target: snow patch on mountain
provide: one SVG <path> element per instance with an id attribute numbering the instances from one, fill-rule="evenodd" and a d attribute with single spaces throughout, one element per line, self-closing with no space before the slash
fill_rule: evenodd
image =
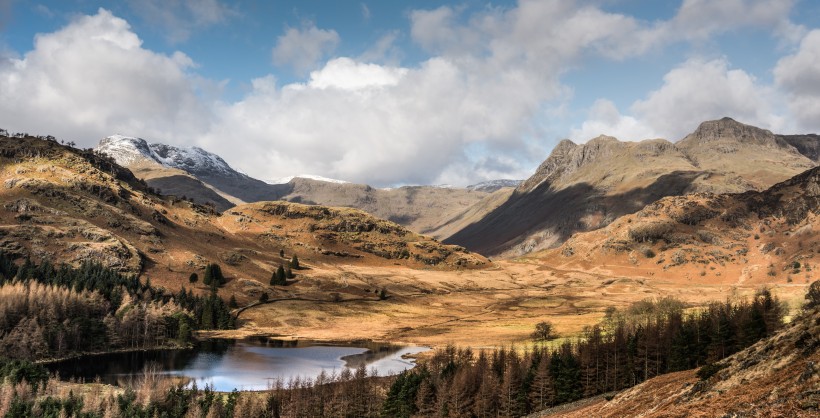
<path id="1" fill-rule="evenodd" d="M 502 188 L 513 188 L 518 186 L 523 180 L 500 179 L 496 180 L 487 181 L 467 186 L 468 191 L 469 190 L 486 192 L 490 193 L 498 190 Z"/>
<path id="2" fill-rule="evenodd" d="M 286 184 L 290 182 L 296 178 L 300 178 L 331 183 L 340 184 L 346 184 L 350 182 L 341 180 L 324 177 L 316 175 L 304 174 L 299 174 L 301 175 L 283 177 L 278 179 L 273 180 L 270 184 Z"/>
<path id="3" fill-rule="evenodd" d="M 103 153 L 113 158 L 119 164 L 123 166 L 131 165 L 141 159 L 157 161 L 152 152 L 147 141 L 140 138 L 135 138 L 117 134 L 102 139 L 99 144 L 95 149 L 98 153 Z"/>
<path id="4" fill-rule="evenodd" d="M 233 169 L 218 155 L 208 152 L 198 147 L 178 147 L 156 143 L 148 143 L 145 139 L 116 134 L 106 137 L 101 140 L 95 151 L 109 155 L 120 165 L 128 166 L 137 162 L 141 159 L 153 161 L 163 166 L 180 169 L 196 175 L 210 175 L 243 176 L 242 174 Z"/>

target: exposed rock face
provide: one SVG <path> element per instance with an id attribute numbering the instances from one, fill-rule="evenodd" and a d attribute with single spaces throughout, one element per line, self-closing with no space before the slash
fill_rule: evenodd
<path id="1" fill-rule="evenodd" d="M 778 136 L 766 130 L 725 119 L 704 122 L 692 133 L 678 143 L 657 139 L 634 142 L 622 142 L 607 136 L 599 136 L 584 144 L 576 144 L 568 140 L 561 141 L 532 177 L 524 181 L 506 201 L 479 220 L 447 238 L 447 242 L 460 245 L 489 256 L 515 256 L 561 244 L 574 233 L 596 229 L 606 225 L 619 216 L 635 212 L 662 197 L 699 192 L 721 193 L 763 189 L 815 166 L 812 150 L 820 146 L 811 142 L 812 136 L 792 137 L 791 142 L 799 143 L 800 149 L 790 144 L 788 137 Z"/>
<path id="2" fill-rule="evenodd" d="M 808 134 L 806 135 L 780 135 L 779 137 L 792 146 L 799 152 L 817 163 L 820 163 L 820 136 L 815 134 Z"/>
<path id="3" fill-rule="evenodd" d="M 728 117 L 718 120 L 702 122 L 695 131 L 684 138 L 678 143 L 679 147 L 685 149 L 696 147 L 701 147 L 705 144 L 723 141 L 747 145 L 758 145 L 776 148 L 782 148 L 795 152 L 788 143 L 771 132 L 771 131 L 740 123 Z"/>
<path id="4" fill-rule="evenodd" d="M 573 167 L 577 168 L 577 163 L 571 163 L 579 159 L 578 154 L 583 154 L 584 152 L 577 152 L 579 146 L 568 139 L 564 139 L 558 143 L 551 153 L 549 157 L 539 166 L 534 175 L 522 182 L 516 189 L 516 193 L 526 193 L 531 191 L 544 182 L 558 178 L 566 171 L 571 171 Z"/>

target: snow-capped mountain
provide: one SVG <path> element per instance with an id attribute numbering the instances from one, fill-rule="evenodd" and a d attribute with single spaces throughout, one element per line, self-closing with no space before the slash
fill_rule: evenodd
<path id="1" fill-rule="evenodd" d="M 180 169 L 195 175 L 204 174 L 210 175 L 245 176 L 232 168 L 218 155 L 208 152 L 198 147 L 178 147 L 156 143 L 148 143 L 145 139 L 120 135 L 112 135 L 101 140 L 95 150 L 113 157 L 120 165 L 128 166 L 142 159 L 146 159 L 167 167 Z"/>
<path id="2" fill-rule="evenodd" d="M 129 137 L 117 134 L 102 139 L 95 149 L 96 152 L 106 154 L 113 158 L 119 164 L 123 166 L 128 166 L 142 159 L 147 159 L 159 162 L 155 157 L 153 152 L 146 141 L 140 138 Z"/>
<path id="3" fill-rule="evenodd" d="M 330 183 L 341 184 L 348 184 L 349 182 L 342 180 L 334 179 L 320 176 L 316 175 L 304 174 L 299 174 L 301 175 L 283 177 L 272 181 L 271 180 L 270 184 L 286 184 L 290 182 L 296 178 L 300 178 Z"/>
<path id="4" fill-rule="evenodd" d="M 472 190 L 448 185 L 428 186 L 420 185 L 383 189 L 315 175 L 304 174 L 286 177 L 267 182 L 252 178 L 233 169 L 221 157 L 196 147 L 185 148 L 149 142 L 140 138 L 121 135 L 112 135 L 101 140 L 95 151 L 112 156 L 119 164 L 131 169 L 151 187 L 165 195 L 184 196 L 198 203 L 209 203 L 221 211 L 244 203 L 281 200 L 307 204 L 357 208 L 382 218 L 399 223 L 413 230 L 443 239 L 454 232 L 440 227 L 482 200 L 488 192 L 479 185 L 472 186 Z M 507 187 L 510 183 L 487 182 L 483 187 Z"/>
<path id="5" fill-rule="evenodd" d="M 513 188 L 518 186 L 523 180 L 498 179 L 500 180 L 495 180 L 487 181 L 468 186 L 467 187 L 468 190 L 479 191 L 490 193 L 498 190 L 502 188 L 510 187 Z"/>

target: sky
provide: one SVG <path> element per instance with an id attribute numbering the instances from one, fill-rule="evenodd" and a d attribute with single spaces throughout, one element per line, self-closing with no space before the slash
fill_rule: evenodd
<path id="1" fill-rule="evenodd" d="M 703 121 L 726 117 L 781 133 L 820 133 L 820 3 L 815 0 L 600 0 L 439 1 L 199 0 L 44 1 L 0 0 L 0 128 L 74 141 L 80 147 L 94 147 L 102 137 L 117 133 L 178 146 L 197 146 L 220 155 L 236 169 L 266 181 L 297 174 L 311 174 L 381 187 L 414 184 L 466 185 L 493 179 L 527 179 L 562 138 L 581 143 L 604 133 L 630 142 L 650 138 L 682 139 Z"/>

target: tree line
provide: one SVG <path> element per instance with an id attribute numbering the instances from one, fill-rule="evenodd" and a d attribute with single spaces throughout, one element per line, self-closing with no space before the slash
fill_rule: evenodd
<path id="1" fill-rule="evenodd" d="M 460 417 L 521 416 L 553 406 L 596 395 L 625 389 L 662 374 L 710 365 L 772 334 L 782 326 L 785 308 L 769 290 L 761 289 L 751 301 L 712 303 L 700 311 L 685 313 L 683 303 L 671 298 L 654 301 L 647 300 L 636 303 L 624 312 L 610 311 L 602 324 L 587 328 L 577 341 L 566 341 L 556 347 L 543 344 L 522 351 L 511 348 L 474 353 L 471 349 L 448 348 L 439 352 L 421 367 L 405 372 L 396 379 L 385 398 L 383 411 L 386 416 L 404 417 L 415 416 L 455 416 Z"/>
<path id="2" fill-rule="evenodd" d="M 288 382 L 277 382 L 265 393 L 216 393 L 209 389 L 187 389 L 177 384 L 158 385 L 153 383 L 127 389 L 124 393 L 93 398 L 52 398 L 48 388 L 41 389 L 38 395 L 6 395 L 15 409 L 34 416 L 48 408 L 69 416 L 99 417 L 108 416 L 143 417 L 399 417 L 422 416 L 460 417 L 516 417 L 581 398 L 624 389 L 661 374 L 696 367 L 708 369 L 725 357 L 750 345 L 781 327 L 784 310 L 776 297 L 764 288 L 749 301 L 713 303 L 703 309 L 687 312 L 683 303 L 671 298 L 639 302 L 622 311 L 610 310 L 601 324 L 588 328 L 581 337 L 554 345 L 542 344 L 518 348 L 512 347 L 477 351 L 467 348 L 448 347 L 438 350 L 418 367 L 392 377 L 376 377 L 363 367 L 329 375 L 323 373 L 314 379 L 295 379 Z M 13 369 L 36 376 L 42 376 L 19 362 Z M 820 297 L 819 281 L 812 288 L 816 299 Z M 68 409 L 86 414 L 72 415 Z M 0 392 L 12 390 L 0 385 Z"/>
<path id="3" fill-rule="evenodd" d="M 228 329 L 234 327 L 235 321 L 224 301 L 213 292 L 204 297 L 182 288 L 176 295 L 151 285 L 149 280 L 142 282 L 135 276 L 126 276 L 92 261 L 75 268 L 68 265 L 55 266 L 47 262 L 36 264 L 27 259 L 18 267 L 9 256 L 0 253 L 0 347 L 6 355 L 16 359 L 39 359 L 61 357 L 87 352 L 99 352 L 114 349 L 186 345 L 195 329 Z"/>

